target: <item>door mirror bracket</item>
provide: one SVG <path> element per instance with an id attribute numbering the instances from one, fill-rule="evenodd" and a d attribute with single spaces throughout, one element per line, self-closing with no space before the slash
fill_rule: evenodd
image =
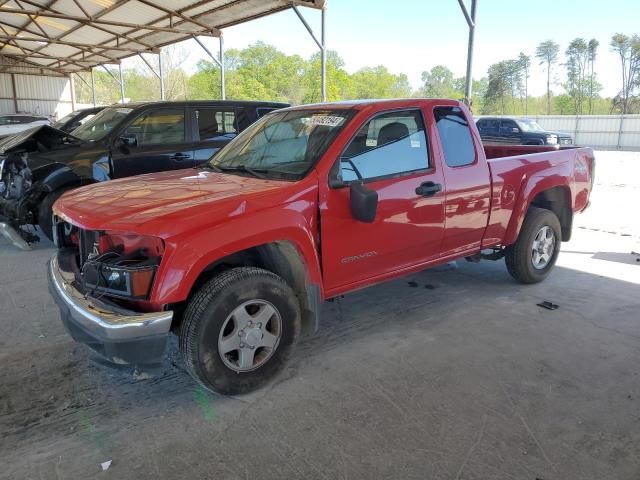
<path id="1" fill-rule="evenodd" d="M 124 134 L 119 137 L 120 148 L 121 147 L 128 150 L 130 148 L 136 147 L 137 145 L 137 138 L 135 134 Z"/>
<path id="2" fill-rule="evenodd" d="M 350 207 L 352 215 L 356 220 L 366 223 L 370 223 L 374 222 L 377 213 L 378 197 L 378 193 L 375 191 L 368 188 L 361 182 L 352 182 L 350 185 Z"/>

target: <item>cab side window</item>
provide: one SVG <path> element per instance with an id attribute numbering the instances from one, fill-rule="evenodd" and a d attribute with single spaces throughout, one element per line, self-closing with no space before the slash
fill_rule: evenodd
<path id="1" fill-rule="evenodd" d="M 238 131 L 235 111 L 222 111 L 218 109 L 202 107 L 195 110 L 195 115 L 198 131 L 200 141 L 214 140 L 221 137 L 228 138 L 234 138 Z"/>
<path id="2" fill-rule="evenodd" d="M 481 133 L 490 134 L 497 134 L 498 132 L 499 120 L 489 119 L 480 119 L 477 124 L 478 128 Z"/>
<path id="3" fill-rule="evenodd" d="M 367 180 L 408 173 L 428 169 L 430 165 L 428 148 L 423 119 L 419 110 L 408 110 L 391 112 L 376 116 L 361 127 L 340 158 L 340 171 L 343 181 L 347 182 L 361 180 Z"/>
<path id="4" fill-rule="evenodd" d="M 185 141 L 185 118 L 184 109 L 180 108 L 178 109 L 160 109 L 147 112 L 138 117 L 124 132 L 125 136 L 135 135 L 138 146 L 143 146 L 182 143 Z"/>
<path id="5" fill-rule="evenodd" d="M 470 131 L 469 125 L 466 118 L 459 107 L 438 107 L 434 109 L 434 114 L 441 143 L 444 151 L 445 163 L 450 167 L 459 167 L 469 165 L 475 163 L 475 150 Z"/>
<path id="6" fill-rule="evenodd" d="M 508 134 L 513 133 L 517 133 L 519 130 L 516 123 L 512 120 L 502 120 L 500 126 L 500 133 L 504 133 Z"/>

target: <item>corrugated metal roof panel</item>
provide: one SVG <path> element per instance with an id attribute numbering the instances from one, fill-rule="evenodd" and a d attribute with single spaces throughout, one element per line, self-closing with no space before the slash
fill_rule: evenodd
<path id="1" fill-rule="evenodd" d="M 0 35 L 0 53 L 33 62 L 46 51 L 56 65 L 61 71 L 72 72 L 85 68 L 86 62 L 79 65 L 73 62 L 82 59 L 97 65 L 124 58 L 143 52 L 157 52 L 159 47 L 187 39 L 194 35 L 216 35 L 221 28 L 241 23 L 291 7 L 291 3 L 281 0 L 99 0 L 77 2 L 73 0 L 58 0 L 52 3 L 44 0 L 30 0 L 29 4 L 19 4 L 13 0 L 0 5 L 0 13 L 7 30 Z M 323 8 L 325 0 L 292 0 L 296 5 L 314 8 Z M 32 58 L 18 57 L 22 52 L 11 45 L 13 41 L 24 47 L 35 51 Z M 108 50 L 99 53 L 102 46 L 108 46 Z"/>

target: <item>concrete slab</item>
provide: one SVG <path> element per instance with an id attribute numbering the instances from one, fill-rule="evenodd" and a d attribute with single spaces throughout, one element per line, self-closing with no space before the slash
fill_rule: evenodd
<path id="1" fill-rule="evenodd" d="M 162 366 L 151 371 L 114 370 L 97 363 L 84 347 L 74 344 L 64 332 L 46 289 L 45 262 L 54 250 L 48 245 L 38 245 L 33 252 L 21 252 L 0 241 L 0 478 L 136 478 L 234 478 L 571 479 L 639 479 L 640 471 L 640 265 L 630 253 L 639 238 L 633 222 L 627 231 L 598 232 L 599 221 L 586 215 L 577 222 L 574 239 L 564 246 L 557 268 L 546 282 L 529 287 L 513 283 L 501 261 L 442 267 L 358 292 L 325 306 L 319 335 L 302 340 L 288 368 L 276 383 L 251 395 L 235 398 L 212 395 L 196 385 L 185 372 L 174 347 Z M 535 305 L 544 299 L 560 305 L 558 310 L 548 311 Z M 108 470 L 102 471 L 101 463 L 111 460 Z"/>

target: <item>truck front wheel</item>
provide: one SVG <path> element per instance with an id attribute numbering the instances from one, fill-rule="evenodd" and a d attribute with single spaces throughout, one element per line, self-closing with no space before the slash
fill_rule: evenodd
<path id="1" fill-rule="evenodd" d="M 224 394 L 243 394 L 260 387 L 277 375 L 284 365 L 300 329 L 300 310 L 295 294 L 283 279 L 269 271 L 252 267 L 241 267 L 227 270 L 205 283 L 193 296 L 187 306 L 180 329 L 180 350 L 190 374 L 206 388 Z"/>
<path id="2" fill-rule="evenodd" d="M 561 238 L 561 226 L 557 217 L 552 211 L 532 206 L 526 216 L 519 235 L 517 241 L 506 249 L 505 258 L 507 268 L 512 277 L 518 281 L 527 284 L 540 282 L 546 278 L 555 264 L 560 250 Z"/>

